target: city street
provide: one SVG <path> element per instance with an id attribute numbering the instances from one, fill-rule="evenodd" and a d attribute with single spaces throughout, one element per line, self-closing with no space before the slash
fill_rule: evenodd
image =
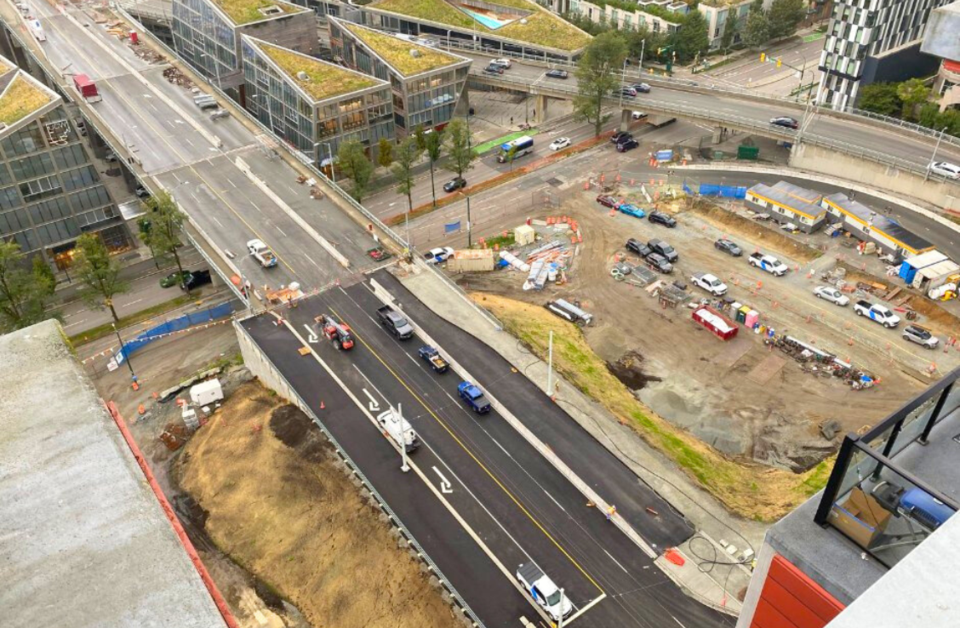
<path id="1" fill-rule="evenodd" d="M 821 34 L 815 33 L 804 38 L 799 38 L 762 50 L 768 59 L 763 63 L 759 59 L 760 52 L 744 54 L 741 58 L 716 68 L 696 74 L 693 80 L 720 85 L 733 85 L 754 89 L 762 93 L 788 98 L 801 85 L 818 84 L 820 75 L 818 66 L 823 45 L 823 38 Z M 776 58 L 781 58 L 783 66 L 777 69 Z M 804 69 L 802 79 L 797 74 L 797 69 Z M 811 91 L 811 97 L 816 95 L 816 85 Z M 801 96 L 801 102 L 807 96 L 805 91 Z"/>

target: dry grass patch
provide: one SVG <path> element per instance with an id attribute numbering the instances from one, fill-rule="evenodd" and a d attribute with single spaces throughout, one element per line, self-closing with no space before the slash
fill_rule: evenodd
<path id="1" fill-rule="evenodd" d="M 11 125 L 50 102 L 51 98 L 48 94 L 35 86 L 18 74 L 8 86 L 0 100 L 0 122 Z"/>
<path id="2" fill-rule="evenodd" d="M 317 101 L 375 86 L 378 82 L 367 76 L 284 49 L 261 43 L 260 46 L 269 57 L 300 87 Z M 299 72 L 305 73 L 309 78 L 305 80 L 297 77 Z"/>
<path id="3" fill-rule="evenodd" d="M 553 315 L 541 307 L 496 295 L 473 293 L 472 298 L 499 318 L 510 333 L 517 337 L 537 355 L 545 359 L 550 330 L 554 332 L 554 365 L 563 376 L 587 395 L 601 404 L 622 423 L 631 426 L 648 444 L 669 457 L 686 473 L 737 515 L 761 521 L 775 521 L 793 509 L 824 486 L 831 467 L 830 461 L 824 461 L 808 472 L 799 474 L 732 459 L 718 452 L 687 432 L 666 421 L 641 404 L 635 397 L 607 368 L 603 360 L 593 352 L 579 328 Z"/>
<path id="4" fill-rule="evenodd" d="M 399 549 L 386 524 L 381 523 L 350 482 L 330 461 L 338 457 L 308 417 L 254 381 L 235 391 L 209 424 L 200 429 L 185 447 L 178 466 L 181 484 L 208 514 L 204 529 L 219 548 L 299 608 L 312 626 L 346 628 L 452 628 L 456 623 L 450 609 L 429 585 L 407 552 Z"/>
<path id="5" fill-rule="evenodd" d="M 344 26 L 390 64 L 405 76 L 410 76 L 441 67 L 458 63 L 462 60 L 428 47 L 408 42 L 386 34 L 374 31 L 352 24 L 344 24 Z M 410 49 L 417 50 L 420 54 L 415 57 L 410 54 Z"/>

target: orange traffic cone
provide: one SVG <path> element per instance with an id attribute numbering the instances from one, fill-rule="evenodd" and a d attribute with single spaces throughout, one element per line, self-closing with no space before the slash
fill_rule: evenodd
<path id="1" fill-rule="evenodd" d="M 325 404 L 321 399 L 320 408 L 321 410 L 325 409 Z"/>

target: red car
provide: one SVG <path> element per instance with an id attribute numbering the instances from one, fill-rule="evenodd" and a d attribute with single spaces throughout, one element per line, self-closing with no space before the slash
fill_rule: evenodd
<path id="1" fill-rule="evenodd" d="M 616 209 L 620 203 L 616 199 L 611 196 L 607 195 L 599 195 L 595 201 L 606 207 Z"/>

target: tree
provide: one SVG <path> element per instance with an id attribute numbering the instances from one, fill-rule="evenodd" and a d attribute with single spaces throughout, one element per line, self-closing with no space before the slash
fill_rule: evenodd
<path id="1" fill-rule="evenodd" d="M 698 10 L 693 10 L 684 17 L 681 27 L 674 37 L 675 50 L 680 63 L 686 63 L 696 58 L 698 54 L 705 52 L 709 49 L 708 26 L 703 14 Z"/>
<path id="2" fill-rule="evenodd" d="M 456 174 L 459 178 L 464 178 L 464 174 L 473 167 L 473 163 L 477 156 L 473 150 L 471 136 L 468 122 L 463 118 L 454 118 L 447 126 L 445 131 L 448 160 L 445 169 Z"/>
<path id="3" fill-rule="evenodd" d="M 367 156 L 362 145 L 356 140 L 349 140 L 340 145 L 337 156 L 337 163 L 345 175 L 353 181 L 352 195 L 358 203 L 362 203 L 362 199 L 369 186 L 370 181 L 374 168 Z"/>
<path id="4" fill-rule="evenodd" d="M 160 268 L 159 259 L 156 251 L 150 242 L 150 231 L 152 228 L 152 222 L 148 217 L 144 216 L 138 219 L 137 222 L 138 230 L 141 241 L 145 243 L 150 248 L 152 256 L 154 260 L 155 266 L 158 270 Z"/>
<path id="5" fill-rule="evenodd" d="M 512 170 L 513 163 L 516 157 L 517 147 L 515 144 L 511 144 L 510 148 L 507 153 L 506 158 L 507 161 L 510 165 L 510 170 Z"/>
<path id="6" fill-rule="evenodd" d="M 913 78 L 901 83 L 897 87 L 897 95 L 902 102 L 902 119 L 912 119 L 915 110 L 917 106 L 925 102 L 929 96 L 930 90 L 925 84 L 923 80 L 918 78 Z"/>
<path id="7" fill-rule="evenodd" d="M 793 34 L 804 17 L 805 13 L 805 7 L 804 0 L 773 0 L 767 17 L 769 26 L 769 35 L 771 39 L 783 38 Z"/>
<path id="8" fill-rule="evenodd" d="M 431 189 L 433 201 L 433 206 L 436 207 L 436 197 L 434 177 L 434 171 L 436 162 L 440 159 L 443 148 L 443 137 L 441 133 L 435 130 L 426 135 L 424 143 L 429 162 L 431 179 Z"/>
<path id="9" fill-rule="evenodd" d="M 607 31 L 594 38 L 586 47 L 579 61 L 575 74 L 578 80 L 578 93 L 574 99 L 574 112 L 577 119 L 594 124 L 595 136 L 599 136 L 603 125 L 609 117 L 603 113 L 603 100 L 619 87 L 622 68 L 626 56 L 627 48 L 622 35 L 613 31 Z"/>
<path id="10" fill-rule="evenodd" d="M 422 153 L 426 148 L 426 136 L 427 134 L 422 124 L 420 124 L 415 127 L 414 131 L 414 135 L 416 143 L 418 148 Z"/>
<path id="11" fill-rule="evenodd" d="M 728 12 L 728 17 L 721 39 L 720 46 L 724 51 L 724 53 L 732 46 L 740 29 L 740 21 L 737 16 L 734 8 L 731 8 Z"/>
<path id="12" fill-rule="evenodd" d="M 409 221 L 409 213 L 413 211 L 412 202 L 412 192 L 415 182 L 413 169 L 421 154 L 415 136 L 405 138 L 398 147 L 396 160 L 392 167 L 392 172 L 396 181 L 397 192 L 406 196 L 408 203 L 408 210 L 405 221 Z M 407 243 L 410 247 L 409 227 L 407 228 Z"/>
<path id="13" fill-rule="evenodd" d="M 389 168 L 393 162 L 393 144 L 388 138 L 380 138 L 378 145 L 378 156 L 377 160 L 379 165 L 385 168 Z"/>
<path id="14" fill-rule="evenodd" d="M 867 84 L 859 90 L 858 108 L 885 116 L 898 116 L 902 110 L 903 104 L 898 94 L 898 84 L 886 82 Z"/>
<path id="15" fill-rule="evenodd" d="M 32 265 L 32 277 L 38 288 L 43 296 L 49 297 L 54 295 L 56 286 L 56 278 L 50 265 L 45 261 L 41 255 L 34 255 Z"/>
<path id="16" fill-rule="evenodd" d="M 755 11 L 751 6 L 751 10 L 747 17 L 742 37 L 744 42 L 748 47 L 757 48 L 769 41 L 770 37 L 770 25 L 769 20 L 765 12 L 761 9 Z"/>
<path id="17" fill-rule="evenodd" d="M 39 270 L 35 260 L 32 273 L 28 271 L 25 259 L 17 242 L 0 242 L 0 329 L 7 330 L 20 329 L 31 325 L 50 317 L 44 306 L 54 291 L 55 283 L 52 271 L 39 255 L 34 258 L 39 260 L 46 270 Z"/>
<path id="18" fill-rule="evenodd" d="M 81 298 L 92 307 L 99 309 L 109 308 L 115 322 L 120 323 L 113 302 L 114 297 L 127 291 L 130 286 L 120 278 L 120 264 L 110 253 L 97 233 L 86 233 L 77 238 L 77 254 L 76 259 L 77 277 L 83 286 L 80 291 Z"/>
<path id="19" fill-rule="evenodd" d="M 175 201 L 167 191 L 161 191 L 146 201 L 146 205 L 151 211 L 148 219 L 150 224 L 144 237 L 146 242 L 156 256 L 157 252 L 162 257 L 172 256 L 178 268 L 179 275 L 183 280 L 184 272 L 178 250 L 181 245 L 180 236 L 186 216 L 179 208 Z"/>

